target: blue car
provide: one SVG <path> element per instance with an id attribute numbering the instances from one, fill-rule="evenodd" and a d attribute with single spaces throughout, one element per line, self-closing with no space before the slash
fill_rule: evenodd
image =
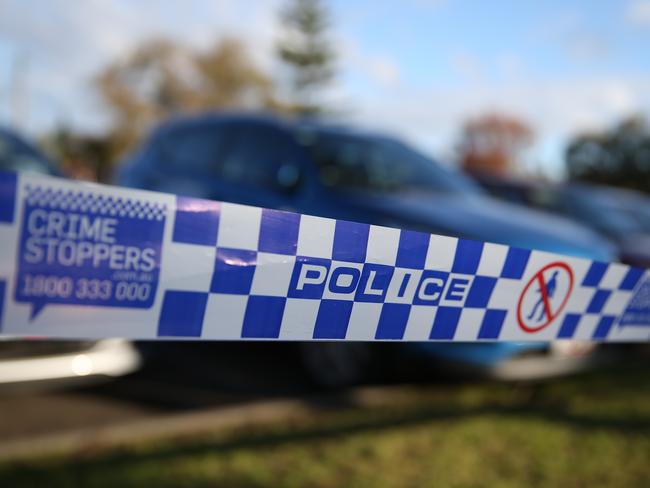
<path id="1" fill-rule="evenodd" d="M 650 199 L 632 191 L 604 186 L 574 183 L 547 190 L 543 193 L 542 208 L 562 214 L 588 226 L 612 240 L 617 245 L 622 262 L 639 267 L 650 267 Z"/>
<path id="2" fill-rule="evenodd" d="M 616 245 L 619 258 L 623 263 L 640 267 L 650 267 L 650 198 L 638 192 L 606 186 L 581 183 L 570 183 L 558 185 L 537 182 L 499 178 L 487 175 L 475 175 L 476 180 L 489 192 L 496 197 L 518 204 L 557 214 L 575 221 L 592 229 L 610 240 Z"/>
<path id="3" fill-rule="evenodd" d="M 155 130 L 139 150 L 120 168 L 118 183 L 127 186 L 291 211 L 320 216 L 416 230 L 550 251 L 606 261 L 614 256 L 610 244 L 583 227 L 565 220 L 490 199 L 469 179 L 443 166 L 395 138 L 312 121 L 285 120 L 271 115 L 235 114 L 207 114 L 167 122 Z M 399 345 L 421 355 L 494 372 L 501 376 L 534 375 L 524 366 L 510 367 L 511 362 L 521 356 L 548 364 L 549 344 L 445 344 L 418 343 Z M 372 355 L 372 346 L 361 343 L 309 343 L 301 346 L 304 363 L 319 383 L 331 385 L 341 385 L 360 381 Z M 556 360 L 547 372 L 560 370 Z"/>

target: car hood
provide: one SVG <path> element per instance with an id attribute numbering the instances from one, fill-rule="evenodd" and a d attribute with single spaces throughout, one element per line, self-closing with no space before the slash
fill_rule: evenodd
<path id="1" fill-rule="evenodd" d="M 464 238 L 481 240 L 525 248 L 529 248 L 599 260 L 611 260 L 614 254 L 613 247 L 609 242 L 585 227 L 562 218 L 499 201 L 483 195 L 459 194 L 398 194 L 392 195 L 380 194 L 358 194 L 353 197 L 359 205 L 372 207 L 376 211 L 389 217 L 388 225 L 411 226 L 416 230 L 435 232 Z"/>

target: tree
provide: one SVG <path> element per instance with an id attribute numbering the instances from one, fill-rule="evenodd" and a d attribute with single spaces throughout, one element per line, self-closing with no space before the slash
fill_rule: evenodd
<path id="1" fill-rule="evenodd" d="M 568 146 L 566 152 L 566 163 L 569 179 L 587 181 L 624 187 L 650 192 L 650 129 L 647 122 L 642 117 L 630 117 L 622 122 L 612 129 L 601 133 L 585 134 L 577 136 Z"/>
<path id="2" fill-rule="evenodd" d="M 327 11 L 320 0 L 293 0 L 281 11 L 280 18 L 285 31 L 283 37 L 277 44 L 277 52 L 279 57 L 288 66 L 290 73 L 290 95 L 292 108 L 294 112 L 302 114 L 315 114 L 323 111 L 323 105 L 319 103 L 317 93 L 333 79 L 334 71 L 335 52 L 327 35 L 329 24 L 329 16 Z"/>
<path id="3" fill-rule="evenodd" d="M 48 153 L 60 164 L 60 168 L 64 174 L 75 179 L 94 181 L 110 181 L 111 173 L 111 152 L 110 140 L 105 137 L 75 133 L 65 126 L 60 126 L 43 138 L 42 143 Z"/>
<path id="4" fill-rule="evenodd" d="M 205 52 L 195 52 L 168 40 L 147 41 L 139 46 L 125 60 L 114 63 L 105 68 L 97 78 L 97 85 L 102 96 L 114 116 L 110 136 L 117 156 L 131 148 L 155 122 L 175 114 L 219 108 L 276 108 L 280 105 L 275 100 L 273 83 L 249 58 L 244 46 L 236 39 L 223 39 Z"/>
<path id="5" fill-rule="evenodd" d="M 109 65 L 97 78 L 97 84 L 103 98 L 114 117 L 112 137 L 117 145 L 124 148 L 130 148 L 155 121 L 172 113 L 178 112 L 193 105 L 190 81 L 195 75 L 195 68 L 191 53 L 183 48 L 166 40 L 152 40 L 138 46 L 133 53 L 124 60 Z"/>
<path id="6" fill-rule="evenodd" d="M 500 175 L 504 175 L 513 171 L 519 162 L 522 152 L 533 142 L 533 131 L 525 122 L 515 117 L 501 114 L 488 114 L 470 120 L 464 124 L 458 147 L 460 163 L 463 169 L 471 173 L 488 173 Z"/>
<path id="7" fill-rule="evenodd" d="M 199 109 L 214 107 L 225 108 L 257 108 L 282 109 L 275 96 L 273 82 L 252 63 L 242 43 L 234 39 L 227 38 L 215 44 L 211 50 L 196 56 L 197 67 L 200 74 L 200 78 L 197 96 Z"/>

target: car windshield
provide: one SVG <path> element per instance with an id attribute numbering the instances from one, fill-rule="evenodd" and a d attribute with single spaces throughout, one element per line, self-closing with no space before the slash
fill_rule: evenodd
<path id="1" fill-rule="evenodd" d="M 356 136 L 322 131 L 300 133 L 297 138 L 310 152 L 315 162 L 321 179 L 325 186 L 343 189 L 362 189 L 385 192 L 408 192 L 417 191 L 453 193 L 476 193 L 480 192 L 477 186 L 463 176 L 441 166 L 422 154 L 397 141 L 386 138 Z"/>

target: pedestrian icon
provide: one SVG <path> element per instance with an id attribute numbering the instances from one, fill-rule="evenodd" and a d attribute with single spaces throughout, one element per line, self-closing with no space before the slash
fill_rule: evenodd
<path id="1" fill-rule="evenodd" d="M 546 290 L 540 283 L 538 290 L 539 298 L 527 318 L 528 320 L 532 320 L 539 307 L 540 312 L 536 321 L 539 322 L 546 316 L 548 319 L 548 312 L 545 304 L 545 300 L 547 301 L 553 297 L 557 284 L 557 278 L 558 272 L 556 269 L 553 273 L 552 277 L 546 284 Z"/>
<path id="2" fill-rule="evenodd" d="M 529 333 L 537 332 L 545 328 L 553 322 L 563 310 L 567 302 L 573 287 L 573 273 L 570 267 L 564 262 L 556 262 L 545 266 L 534 274 L 523 290 L 518 303 L 517 317 L 520 327 L 525 331 Z"/>

